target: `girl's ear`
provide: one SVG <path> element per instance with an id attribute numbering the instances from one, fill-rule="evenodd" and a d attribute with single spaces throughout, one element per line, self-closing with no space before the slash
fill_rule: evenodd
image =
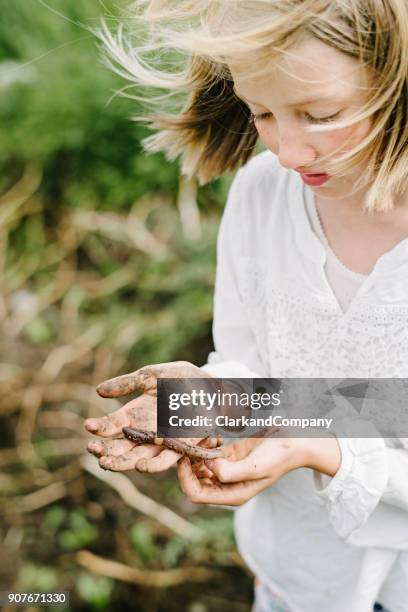
<path id="1" fill-rule="evenodd" d="M 250 110 L 234 93 L 232 79 L 215 73 L 210 63 L 196 56 L 191 63 L 188 78 L 191 84 L 191 92 L 189 100 L 180 115 L 157 115 L 153 117 L 151 125 L 158 133 L 145 139 L 143 143 L 147 150 L 156 151 L 166 151 L 168 159 L 175 159 L 178 155 L 182 155 L 182 172 L 188 176 L 196 175 L 202 185 L 228 171 L 233 171 L 244 165 L 254 151 L 258 138 L 257 130 L 250 120 Z"/>

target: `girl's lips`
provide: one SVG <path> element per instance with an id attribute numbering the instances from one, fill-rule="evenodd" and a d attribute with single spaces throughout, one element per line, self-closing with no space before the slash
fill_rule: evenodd
<path id="1" fill-rule="evenodd" d="M 327 174 L 306 174 L 300 173 L 301 177 L 305 184 L 315 186 L 319 186 L 323 184 L 329 180 L 330 176 Z"/>

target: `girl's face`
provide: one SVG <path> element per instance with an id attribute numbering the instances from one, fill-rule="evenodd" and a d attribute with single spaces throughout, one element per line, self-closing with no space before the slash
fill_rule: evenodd
<path id="1" fill-rule="evenodd" d="M 368 85 L 366 70 L 354 59 L 313 38 L 309 37 L 290 49 L 291 55 L 276 63 L 266 77 L 244 78 L 237 67 L 229 65 L 237 95 L 245 102 L 254 116 L 254 122 L 260 138 L 267 148 L 277 155 L 282 166 L 304 173 L 326 173 L 326 168 L 318 163 L 320 157 L 332 152 L 344 143 L 341 152 L 349 151 L 368 134 L 371 128 L 371 120 L 367 119 L 349 127 L 325 133 L 308 134 L 305 130 L 306 125 L 330 124 L 330 120 L 351 117 L 366 101 L 367 92 L 362 89 Z M 362 168 L 357 166 L 349 177 L 332 177 L 320 186 L 309 186 L 318 195 L 332 199 L 344 199 L 353 192 L 353 179 L 360 175 Z"/>

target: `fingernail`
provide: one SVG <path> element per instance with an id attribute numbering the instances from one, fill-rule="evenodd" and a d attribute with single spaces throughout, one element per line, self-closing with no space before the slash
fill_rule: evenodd
<path id="1" fill-rule="evenodd" d="M 109 397 L 110 386 L 109 381 L 105 381 L 101 383 L 96 387 L 96 391 L 100 396 L 105 397 L 107 394 Z"/>
<path id="2" fill-rule="evenodd" d="M 129 374 L 130 375 L 124 375 L 110 379 L 99 384 L 96 389 L 97 392 L 100 396 L 109 398 L 110 397 L 118 397 L 122 396 L 127 395 L 135 391 L 135 384 L 133 375 Z"/>
<path id="3" fill-rule="evenodd" d="M 99 426 L 98 421 L 97 419 L 91 418 L 89 419 L 87 419 L 84 424 L 85 428 L 90 432 L 94 432 L 98 431 Z"/>
<path id="4" fill-rule="evenodd" d="M 89 444 L 88 442 L 87 449 L 88 451 L 94 454 L 100 454 L 101 450 L 100 444 L 97 442 L 90 442 Z"/>
<path id="5" fill-rule="evenodd" d="M 135 468 L 139 471 L 142 472 L 146 472 L 147 470 L 147 460 L 145 459 L 140 459 L 136 464 Z"/>
<path id="6" fill-rule="evenodd" d="M 108 457 L 103 457 L 99 460 L 99 464 L 103 469 L 108 470 L 106 469 L 111 469 L 112 466 L 111 461 Z"/>

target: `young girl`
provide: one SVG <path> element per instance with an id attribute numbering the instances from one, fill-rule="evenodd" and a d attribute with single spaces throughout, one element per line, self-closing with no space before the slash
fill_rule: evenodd
<path id="1" fill-rule="evenodd" d="M 87 430 L 104 437 L 119 436 L 124 425 L 148 429 L 155 402 L 155 381 L 161 376 L 380 378 L 408 377 L 408 5 L 407 0 L 194 0 L 138 0 L 131 26 L 137 34 L 115 38 L 105 29 L 103 38 L 120 70 L 136 83 L 166 88 L 173 94 L 189 93 L 180 114 L 152 114 L 151 124 L 159 132 L 146 140 L 147 151 L 166 150 L 170 159 L 182 155 L 182 171 L 204 183 L 228 170 L 238 170 L 230 190 L 218 237 L 214 317 L 214 351 L 202 369 L 183 362 L 150 366 L 100 386 L 101 395 L 112 397 L 138 390 L 144 394 L 108 417 L 86 421 Z M 366 423 L 367 438 L 350 437 L 352 417 L 344 415 L 327 438 L 243 440 L 227 447 L 227 459 L 218 459 L 194 469 L 185 457 L 177 463 L 182 489 L 196 502 L 238 506 L 234 519 L 239 550 L 256 576 L 254 612 L 366 612 L 383 607 L 393 612 L 408 612 L 408 438 L 384 438 L 372 423 Z M 134 447 L 128 440 L 95 441 L 88 446 L 105 469 L 159 471 L 181 459 L 175 452 L 152 445 Z M 174 51 L 167 73 L 155 66 L 152 51 Z M 267 150 L 253 156 L 258 139 Z"/>

